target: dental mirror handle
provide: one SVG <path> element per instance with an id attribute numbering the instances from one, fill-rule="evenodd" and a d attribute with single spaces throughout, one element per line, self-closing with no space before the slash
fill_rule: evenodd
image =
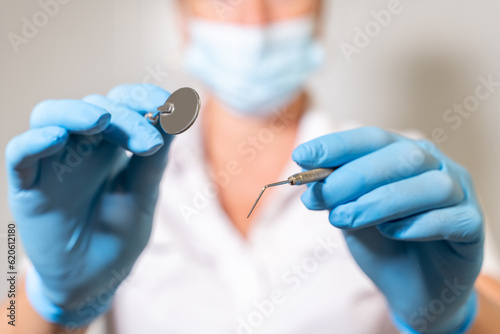
<path id="1" fill-rule="evenodd" d="M 319 168 L 299 173 L 294 174 L 287 179 L 288 183 L 291 185 L 301 185 L 305 184 L 319 181 L 324 179 L 329 176 L 329 175 L 338 168 Z"/>

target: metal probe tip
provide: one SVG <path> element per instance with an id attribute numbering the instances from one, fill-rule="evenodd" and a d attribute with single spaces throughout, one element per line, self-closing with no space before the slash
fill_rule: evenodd
<path id="1" fill-rule="evenodd" d="M 247 219 L 248 219 L 254 210 L 257 204 L 262 196 L 264 192 L 267 188 L 281 185 L 286 184 L 290 184 L 290 181 L 287 180 L 279 182 L 270 184 L 264 186 L 259 195 L 257 199 L 251 209 L 249 215 L 248 213 Z"/>

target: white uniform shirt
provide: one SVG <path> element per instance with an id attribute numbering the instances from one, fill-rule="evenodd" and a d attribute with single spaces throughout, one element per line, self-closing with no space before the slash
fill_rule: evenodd
<path id="1" fill-rule="evenodd" d="M 304 187 L 281 186 L 266 194 L 268 202 L 264 202 L 247 239 L 242 238 L 221 207 L 214 193 L 214 184 L 210 177 L 203 156 L 200 127 L 195 125 L 191 130 L 175 139 L 171 149 L 169 162 L 161 186 L 151 240 L 136 264 L 130 276 L 118 289 L 109 318 L 112 333 L 127 334 L 148 333 L 203 334 L 329 334 L 333 333 L 354 334 L 386 334 L 397 333 L 390 321 L 388 310 L 384 297 L 358 267 L 350 255 L 340 231 L 329 224 L 327 212 L 308 211 L 299 199 Z M 297 144 L 336 131 L 346 130 L 350 126 L 336 123 L 323 113 L 313 111 L 306 114 L 300 124 Z M 301 169 L 291 161 L 282 175 L 283 179 Z"/>

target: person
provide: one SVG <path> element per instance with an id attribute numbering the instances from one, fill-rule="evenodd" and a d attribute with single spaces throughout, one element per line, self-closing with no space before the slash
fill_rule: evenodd
<path id="1" fill-rule="evenodd" d="M 170 94 L 159 87 L 147 84 L 117 86 L 107 96 L 91 95 L 79 100 L 47 100 L 34 107 L 28 131 L 11 140 L 6 150 L 10 204 L 31 264 L 19 287 L 17 327 L 1 323 L 2 333 L 84 333 L 95 318 L 106 313 L 112 333 L 360 333 L 498 333 L 499 284 L 491 278 L 477 279 L 481 269 L 484 237 L 483 218 L 468 172 L 427 141 L 411 139 L 382 129 L 344 123 L 312 108 L 304 82 L 323 60 L 319 41 L 321 0 L 247 0 L 224 4 L 232 7 L 223 13 L 208 0 L 180 0 L 186 37 L 185 67 L 203 83 L 207 90 L 200 119 L 190 130 L 174 139 L 142 117 L 164 103 Z M 261 187 L 298 171 L 321 167 L 339 167 L 329 177 L 306 187 L 281 187 L 267 192 L 249 220 L 246 216 Z"/>

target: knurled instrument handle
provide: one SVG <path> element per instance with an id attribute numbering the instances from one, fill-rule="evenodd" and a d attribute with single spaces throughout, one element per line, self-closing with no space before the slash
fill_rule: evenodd
<path id="1" fill-rule="evenodd" d="M 333 171 L 338 168 L 320 168 L 298 173 L 293 175 L 288 178 L 288 182 L 292 185 L 300 185 L 319 181 L 324 179 L 330 175 Z"/>

